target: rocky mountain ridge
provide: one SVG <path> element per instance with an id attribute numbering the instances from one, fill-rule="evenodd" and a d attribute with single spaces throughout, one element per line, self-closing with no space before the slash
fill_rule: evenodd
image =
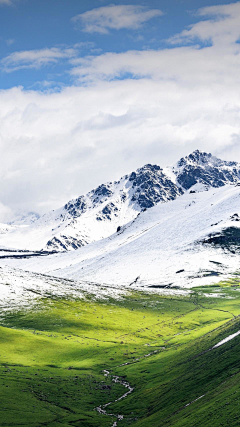
<path id="1" fill-rule="evenodd" d="M 194 186 L 195 184 L 200 183 L 211 187 L 218 188 L 230 183 L 231 184 L 239 182 L 240 176 L 240 163 L 234 162 L 224 161 L 208 153 L 197 150 L 185 157 L 180 159 L 178 163 L 173 167 L 173 171 L 176 176 L 178 184 L 182 187 L 183 190 L 187 190 Z"/>
<path id="2" fill-rule="evenodd" d="M 0 245 L 11 248 L 36 250 L 59 251 L 75 250 L 87 244 L 107 237 L 115 233 L 118 229 L 134 220 L 141 212 L 153 207 L 159 203 L 171 201 L 182 195 L 189 190 L 195 191 L 200 184 L 206 188 L 212 187 L 217 188 L 229 184 L 240 183 L 240 164 L 221 160 L 208 153 L 197 150 L 181 159 L 172 167 L 163 169 L 159 166 L 148 164 L 123 177 L 118 181 L 102 184 L 88 193 L 68 202 L 65 206 L 55 211 L 50 212 L 33 221 L 29 226 L 11 230 L 0 236 Z"/>
<path id="3" fill-rule="evenodd" d="M 132 220 L 142 211 L 150 208 L 161 202 L 166 202 L 174 199 L 183 193 L 182 189 L 172 182 L 170 178 L 164 174 L 162 169 L 158 166 L 148 164 L 134 172 L 121 178 L 119 181 L 111 182 L 101 185 L 87 194 L 69 202 L 64 207 L 64 212 L 61 213 L 62 221 L 65 222 L 69 221 L 67 226 L 69 234 L 71 226 L 78 231 L 76 237 L 70 234 L 55 237 L 47 242 L 47 249 L 61 250 L 62 249 L 67 250 L 71 247 L 75 249 L 84 245 L 94 240 L 98 240 L 115 232 L 119 226 L 120 227 Z M 88 230 L 88 234 L 83 235 L 83 230 L 89 227 L 90 222 L 94 230 L 95 236 Z"/>

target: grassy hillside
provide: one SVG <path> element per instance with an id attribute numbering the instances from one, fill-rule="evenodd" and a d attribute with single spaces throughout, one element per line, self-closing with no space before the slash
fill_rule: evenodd
<path id="1" fill-rule="evenodd" d="M 240 336 L 215 349 L 211 348 L 227 336 L 240 330 L 240 287 L 237 279 L 215 286 L 195 289 L 192 294 L 185 296 L 162 296 L 133 293 L 119 301 L 111 300 L 96 301 L 90 294 L 88 299 L 76 301 L 52 298 L 41 300 L 35 309 L 1 313 L 0 342 L 0 426 L 49 426 L 53 427 L 76 426 L 113 426 L 117 418 L 113 415 L 101 415 L 94 409 L 98 406 L 113 401 L 106 409 L 109 414 L 119 414 L 125 417 L 116 424 L 122 426 L 156 427 L 165 426 L 236 426 L 240 424 L 239 396 L 240 366 L 239 362 Z M 128 397 L 114 402 L 128 390 L 123 385 L 113 382 L 111 375 L 123 377 L 135 389 Z M 103 376 L 103 370 L 111 371 L 109 376 Z"/>

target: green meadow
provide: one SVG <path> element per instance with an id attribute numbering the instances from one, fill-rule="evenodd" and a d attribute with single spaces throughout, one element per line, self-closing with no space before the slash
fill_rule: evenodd
<path id="1" fill-rule="evenodd" d="M 82 427 L 121 426 L 147 427 L 240 426 L 240 336 L 213 350 L 214 345 L 240 329 L 240 291 L 238 276 L 227 282 L 203 288 L 195 288 L 193 292 L 184 296 L 167 296 L 134 292 L 118 300 L 110 299 L 98 300 L 90 295 L 83 300 L 48 298 L 40 300 L 32 309 L 1 312 L 0 341 L 0 426 L 17 426 Z M 135 389 L 125 398 L 117 400 L 128 391 L 121 383 L 111 381 L 116 374 Z M 97 413 L 96 408 L 112 401 L 106 408 L 108 415 Z M 104 376 L 103 370 L 110 370 L 110 375 Z M 123 420 L 117 420 L 116 415 L 123 415 Z"/>

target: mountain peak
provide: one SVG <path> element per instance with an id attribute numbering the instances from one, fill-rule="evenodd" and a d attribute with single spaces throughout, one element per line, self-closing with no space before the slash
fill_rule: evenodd
<path id="1" fill-rule="evenodd" d="M 187 164 L 198 164 L 204 167 L 208 164 L 215 165 L 216 167 L 220 167 L 224 166 L 229 167 L 238 166 L 240 165 L 236 162 L 223 160 L 209 153 L 197 149 L 188 155 L 180 159 L 177 164 L 177 168 L 183 166 Z"/>
<path id="2" fill-rule="evenodd" d="M 162 170 L 160 166 L 155 164 L 154 165 L 150 164 L 147 164 L 142 167 L 137 169 L 137 172 L 150 171 L 154 172 Z"/>
<path id="3" fill-rule="evenodd" d="M 197 149 L 188 155 L 182 158 L 178 161 L 177 166 L 180 167 L 184 166 L 187 164 L 203 164 L 205 165 L 210 162 L 209 161 L 213 159 L 213 158 L 216 159 L 211 153 L 207 153 L 199 150 Z"/>
<path id="4" fill-rule="evenodd" d="M 214 156 L 210 153 L 207 153 L 196 149 L 194 152 L 180 159 L 176 166 L 172 169 L 177 177 L 178 183 L 186 190 L 199 183 L 217 188 L 226 184 L 239 182 L 240 176 L 240 165 L 236 162 L 231 162 L 222 160 Z"/>

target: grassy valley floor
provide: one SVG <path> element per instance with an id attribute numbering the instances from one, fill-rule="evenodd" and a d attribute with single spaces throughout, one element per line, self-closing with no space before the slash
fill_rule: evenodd
<path id="1" fill-rule="evenodd" d="M 99 301 L 90 295 L 84 300 L 75 300 L 50 297 L 42 300 L 27 310 L 2 311 L 0 322 L 0 426 L 98 427 L 119 426 L 148 427 L 175 426 L 198 427 L 240 426 L 240 335 L 218 347 L 212 348 L 226 337 L 240 331 L 240 291 L 238 276 L 233 280 L 204 288 L 195 288 L 191 294 L 183 296 L 165 296 L 140 293 L 132 293 L 120 300 L 108 299 Z M 127 383 L 134 389 L 126 398 L 118 399 L 130 390 L 121 382 Z M 98 413 L 97 407 L 107 411 L 108 415 Z M 123 415 L 123 420 L 117 420 L 117 415 Z M 114 402 L 105 408 L 104 403 Z M 109 371 L 109 375 L 104 375 L 103 370 Z M 119 375 L 120 381 L 112 381 Z"/>

